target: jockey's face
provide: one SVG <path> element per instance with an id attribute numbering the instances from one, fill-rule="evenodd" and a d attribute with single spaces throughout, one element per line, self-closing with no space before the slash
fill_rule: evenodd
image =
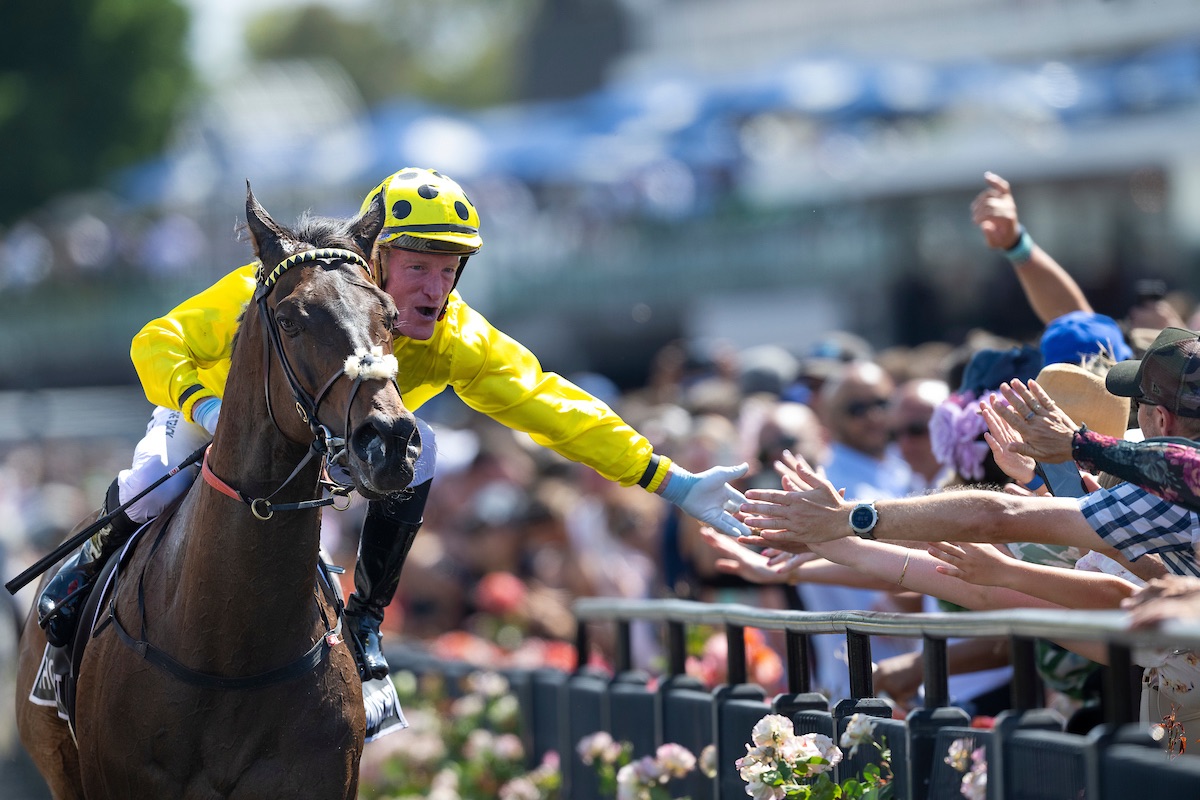
<path id="1" fill-rule="evenodd" d="M 385 248 L 381 256 L 386 259 L 386 271 L 387 279 L 385 289 L 395 302 L 398 313 L 394 334 L 420 340 L 427 340 L 432 337 L 438 316 L 453 286 L 460 259 L 459 255 L 416 252 L 395 248 Z"/>

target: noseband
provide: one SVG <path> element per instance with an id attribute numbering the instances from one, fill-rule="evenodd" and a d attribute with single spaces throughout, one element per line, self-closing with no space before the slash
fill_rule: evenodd
<path id="1" fill-rule="evenodd" d="M 395 356 L 382 354 L 380 348 L 359 351 L 349 357 L 313 397 L 302 386 L 284 350 L 278 329 L 273 322 L 267 298 L 284 272 L 296 265 L 313 261 L 344 262 L 361 266 L 371 275 L 370 265 L 357 253 L 346 249 L 326 248 L 301 252 L 282 261 L 267 275 L 261 263 L 257 275 L 258 283 L 254 296 L 266 334 L 263 339 L 263 360 L 264 392 L 268 415 L 278 431 L 283 434 L 272 408 L 270 384 L 270 363 L 272 351 L 279 361 L 292 393 L 297 411 L 312 433 L 313 438 L 308 452 L 282 484 L 266 498 L 250 498 L 222 481 L 209 469 L 206 454 L 201 473 L 205 481 L 219 491 L 250 506 L 252 513 L 261 520 L 271 519 L 275 511 L 298 510 L 336 504 L 337 498 L 345 498 L 348 506 L 348 496 L 354 487 L 323 479 L 321 484 L 330 489 L 331 497 L 285 504 L 272 504 L 269 500 L 291 482 L 316 454 L 324 457 L 326 474 L 335 465 L 347 466 L 347 439 L 353 402 L 363 381 L 370 379 L 394 379 L 397 367 Z M 319 409 L 331 389 L 345 375 L 353 381 L 345 412 L 344 437 L 336 437 L 318 418 Z"/>

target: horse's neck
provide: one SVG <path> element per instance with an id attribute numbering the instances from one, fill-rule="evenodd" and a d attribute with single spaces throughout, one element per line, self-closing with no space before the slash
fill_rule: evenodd
<path id="1" fill-rule="evenodd" d="M 294 650 L 296 638 L 309 634 L 317 608 L 314 597 L 320 530 L 319 511 L 309 509 L 277 511 L 267 520 L 258 519 L 247 505 L 204 485 L 192 494 L 182 511 L 186 518 L 179 521 L 187 531 L 181 545 L 186 552 L 179 577 L 186 604 L 197 611 L 212 598 L 236 598 L 246 609 L 225 622 L 233 628 L 226 634 L 234 641 L 258 642 L 268 630 L 281 644 L 281 650 Z M 321 459 L 315 457 L 293 479 L 284 484 L 307 450 L 281 439 L 270 420 L 247 423 L 224 411 L 221 427 L 208 454 L 208 466 L 216 477 L 248 498 L 268 498 L 273 505 L 316 498 Z"/>

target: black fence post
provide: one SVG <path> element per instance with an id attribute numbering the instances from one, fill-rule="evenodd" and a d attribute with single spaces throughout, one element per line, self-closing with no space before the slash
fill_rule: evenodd
<path id="1" fill-rule="evenodd" d="M 874 692 L 873 683 L 871 649 L 870 636 L 862 633 L 847 631 L 846 635 L 850 690 L 851 698 L 856 699 L 872 697 Z"/>

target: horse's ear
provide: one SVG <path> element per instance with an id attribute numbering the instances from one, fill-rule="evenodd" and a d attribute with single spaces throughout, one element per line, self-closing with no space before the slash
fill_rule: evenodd
<path id="1" fill-rule="evenodd" d="M 285 232 L 273 219 L 255 197 L 247 179 L 246 215 L 247 225 L 251 235 L 255 252 L 261 263 L 269 268 L 274 266 L 288 256 L 280 242 L 285 236 Z"/>
<path id="2" fill-rule="evenodd" d="M 352 223 L 350 231 L 351 237 L 365 255 L 370 259 L 375 242 L 381 232 L 385 219 L 383 194 L 382 190 L 373 197 L 369 206 L 359 218 Z"/>

